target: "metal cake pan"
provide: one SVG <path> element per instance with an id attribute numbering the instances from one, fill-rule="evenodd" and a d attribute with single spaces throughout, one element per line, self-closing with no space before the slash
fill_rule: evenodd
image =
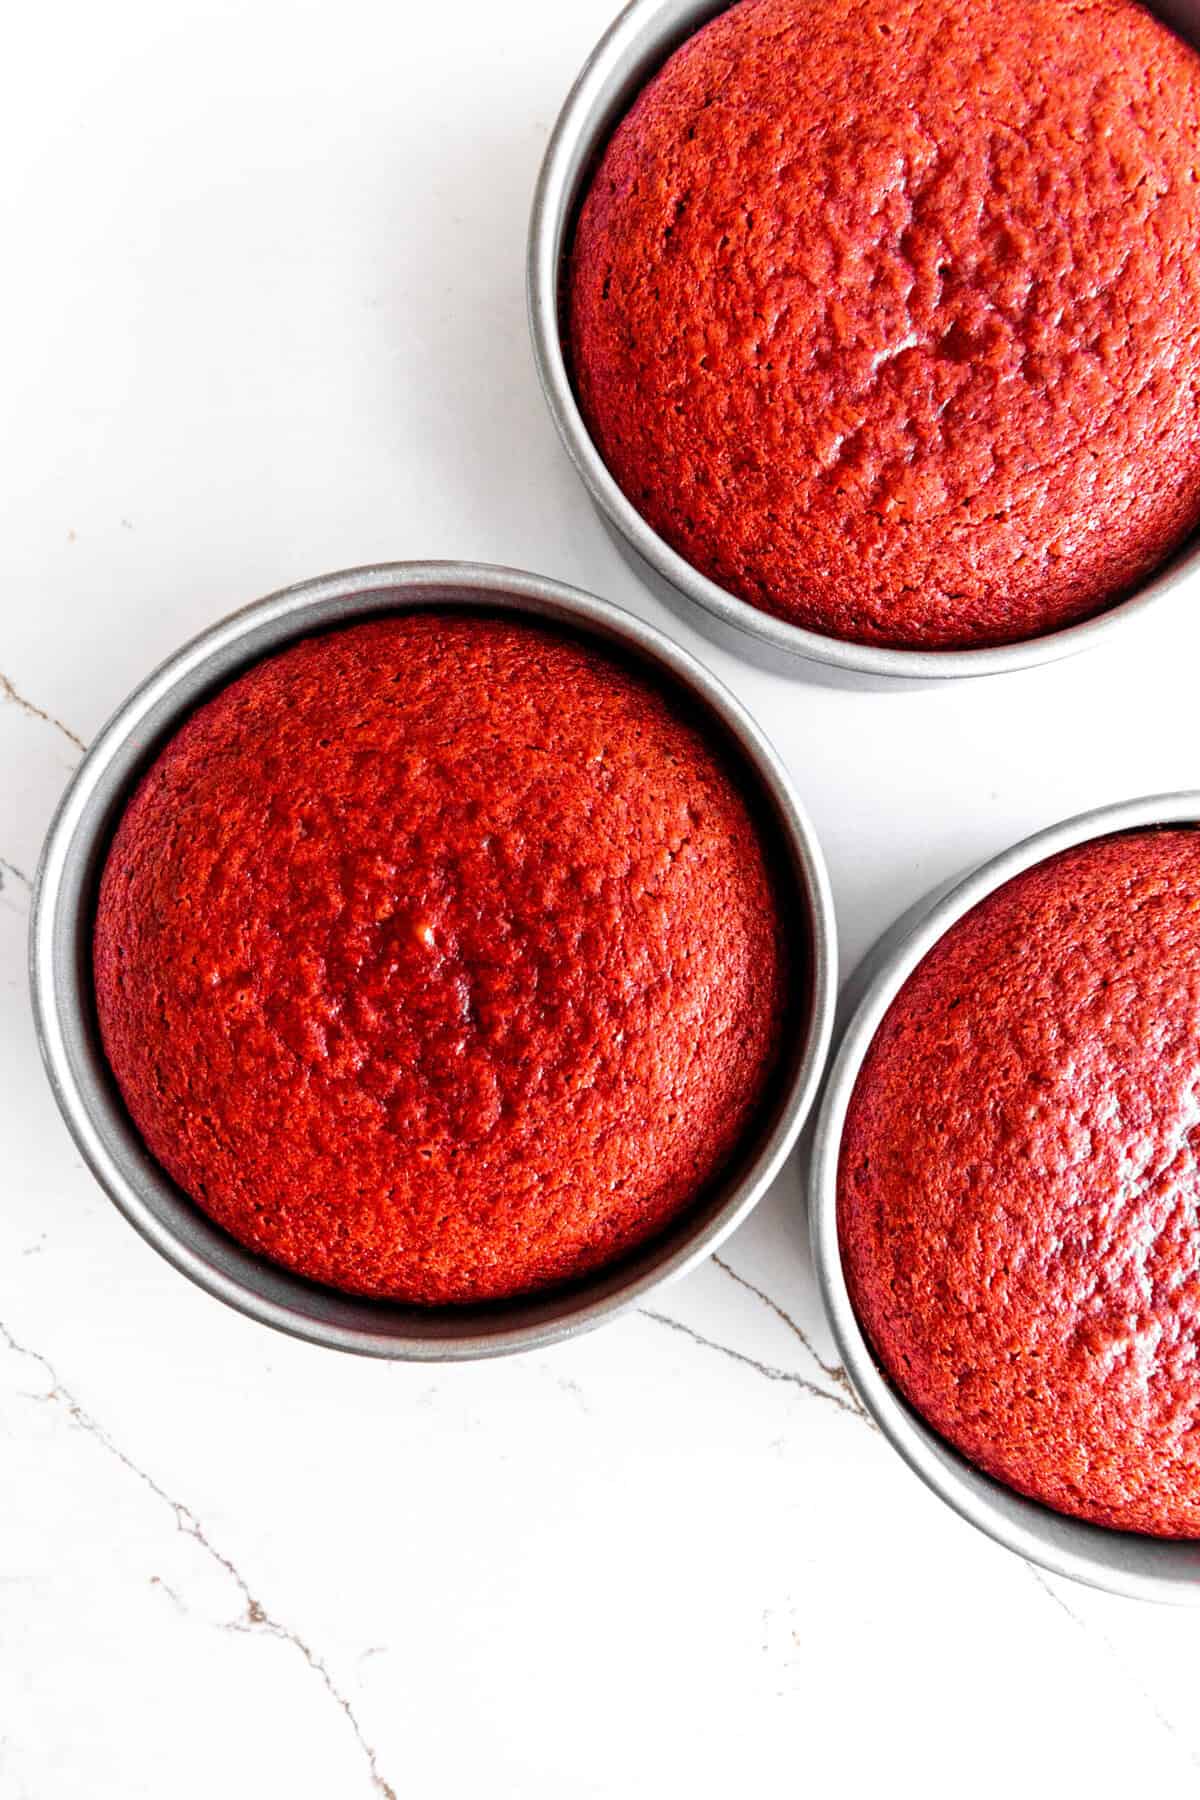
<path id="1" fill-rule="evenodd" d="M 382 1357 L 433 1360 L 479 1358 L 542 1346 L 591 1328 L 702 1261 L 743 1220 L 776 1176 L 810 1109 L 828 1049 L 836 988 L 835 926 L 828 879 L 815 834 L 777 755 L 739 702 L 692 657 L 654 629 L 614 605 L 536 575 L 466 564 L 389 564 L 336 574 L 288 588 L 233 614 L 185 645 L 139 687 L 101 731 L 61 800 L 43 850 L 34 894 L 30 944 L 33 1005 L 41 1051 L 59 1107 L 88 1167 L 126 1217 L 176 1268 L 220 1299 L 262 1322 L 319 1344 Z M 798 938 L 807 941 L 810 980 L 775 1098 L 737 1163 L 691 1211 L 635 1256 L 568 1289 L 488 1306 L 428 1309 L 348 1296 L 309 1282 L 248 1252 L 207 1218 L 150 1157 L 125 1110 L 102 1052 L 93 998 L 91 943 L 96 888 L 116 821 L 145 765 L 199 703 L 254 663 L 305 635 L 377 614 L 437 606 L 510 612 L 562 625 L 638 661 L 698 704 L 739 763 L 776 840 L 783 878 L 790 883 Z"/>
<path id="2" fill-rule="evenodd" d="M 1165 1540 L 1113 1530 L 1068 1517 L 1025 1497 L 982 1473 L 932 1430 L 901 1396 L 882 1371 L 857 1322 L 843 1274 L 837 1224 L 837 1182 L 843 1123 L 863 1059 L 889 1006 L 920 961 L 949 928 L 998 887 L 1047 858 L 1086 841 L 1137 828 L 1179 823 L 1200 824 L 1200 790 L 1126 801 L 1077 816 L 1026 839 L 912 911 L 880 939 L 853 981 L 858 999 L 831 1066 L 815 1127 L 809 1190 L 810 1239 L 818 1283 L 841 1358 L 865 1407 L 909 1467 L 961 1516 L 1000 1543 L 1050 1572 L 1123 1595 L 1179 1604 L 1200 1604 L 1200 1541 Z"/>
<path id="3" fill-rule="evenodd" d="M 574 395 L 562 339 L 560 309 L 563 259 L 570 243 L 576 209 L 597 159 L 636 95 L 684 39 L 727 7 L 728 0 L 632 0 L 597 44 L 572 87 L 554 127 L 536 185 L 527 248 L 527 300 L 534 357 L 543 392 L 560 437 L 602 519 L 622 551 L 653 591 L 733 653 L 778 673 L 843 685 L 878 687 L 996 674 L 1057 660 L 1094 647 L 1182 587 L 1195 572 L 1200 556 L 1200 533 L 1144 581 L 1134 593 L 1099 615 L 1061 630 L 1009 645 L 965 650 L 922 651 L 862 645 L 810 631 L 771 616 L 702 575 L 648 526 L 614 480 L 587 430 Z M 1163 0 L 1149 7 L 1184 37 L 1200 47 L 1200 0 Z"/>

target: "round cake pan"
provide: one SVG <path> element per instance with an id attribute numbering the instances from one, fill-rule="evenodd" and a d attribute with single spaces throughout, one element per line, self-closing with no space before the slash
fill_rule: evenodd
<path id="1" fill-rule="evenodd" d="M 43 1059 L 61 1111 L 89 1168 L 126 1217 L 169 1261 L 210 1293 L 264 1323 L 329 1347 L 392 1358 L 442 1360 L 484 1357 L 541 1346 L 592 1327 L 703 1260 L 741 1222 L 768 1187 L 792 1147 L 811 1104 L 829 1045 L 836 983 L 835 927 L 828 879 L 813 830 L 774 751 L 735 698 L 687 653 L 619 607 L 535 575 L 481 566 L 434 563 L 384 565 L 332 575 L 284 590 L 237 612 L 187 644 L 143 683 L 102 730 L 63 797 L 43 850 L 34 896 L 30 946 L 33 1007 Z M 798 941 L 805 944 L 810 976 L 775 1097 L 737 1163 L 687 1215 L 631 1258 L 570 1288 L 488 1306 L 430 1309 L 353 1297 L 310 1283 L 248 1252 L 207 1218 L 151 1158 L 124 1109 L 102 1051 L 93 996 L 91 945 L 96 889 L 115 823 L 148 761 L 202 701 L 256 662 L 300 637 L 375 615 L 434 607 L 510 612 L 561 625 L 637 660 L 700 707 L 741 767 L 776 843 Z"/>
<path id="2" fill-rule="evenodd" d="M 790 625 L 728 592 L 694 568 L 649 527 L 612 477 L 590 436 L 576 402 L 563 343 L 561 306 L 565 255 L 569 252 L 576 210 L 589 177 L 612 132 L 640 90 L 679 45 L 726 6 L 728 0 L 632 0 L 590 55 L 570 92 L 554 127 L 536 186 L 528 241 L 527 296 L 534 356 L 543 391 L 560 436 L 592 500 L 623 553 L 655 593 L 736 654 L 779 673 L 846 685 L 876 687 L 996 674 L 1062 658 L 1094 646 L 1131 619 L 1179 590 L 1200 562 L 1200 533 L 1130 595 L 1098 616 L 1058 631 L 1006 646 L 925 652 L 857 644 Z M 1163 0 L 1150 8 L 1182 35 L 1200 46 L 1200 0 Z"/>
<path id="3" fill-rule="evenodd" d="M 1078 816 L 1023 841 L 909 913 L 876 944 L 852 982 L 856 1003 L 830 1071 L 815 1128 L 809 1188 L 811 1244 L 819 1286 L 842 1360 L 865 1407 L 910 1468 L 965 1519 L 1019 1555 L 1053 1573 L 1128 1596 L 1182 1604 L 1200 1604 L 1200 1542 L 1164 1540 L 1111 1530 L 1066 1516 L 1022 1496 L 979 1471 L 930 1428 L 904 1400 L 880 1368 L 858 1324 L 845 1283 L 837 1226 L 837 1180 L 844 1120 L 863 1059 L 888 1008 L 914 969 L 945 932 L 995 889 L 1050 856 L 1090 840 L 1133 829 L 1181 823 L 1200 824 L 1200 790 L 1127 801 Z"/>

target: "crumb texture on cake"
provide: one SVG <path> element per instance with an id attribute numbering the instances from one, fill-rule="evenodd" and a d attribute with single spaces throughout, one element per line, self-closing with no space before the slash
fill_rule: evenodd
<path id="1" fill-rule="evenodd" d="M 195 1201 L 244 1244 L 307 1276 L 349 1291 L 433 1304 L 510 1297 L 590 1272 L 656 1234 L 724 1169 L 757 1112 L 778 1053 L 790 978 L 776 877 L 731 763 L 684 699 L 583 641 L 513 619 L 446 612 L 383 619 L 305 641 L 256 667 L 199 709 L 153 764 L 120 822 L 102 879 L 94 941 L 95 986 L 105 1049 L 133 1119 L 153 1154 Z"/>
<path id="2" fill-rule="evenodd" d="M 690 38 L 648 84 L 612 137 L 581 206 L 567 278 L 566 335 L 580 406 L 597 447 L 628 499 L 675 551 L 725 589 L 798 626 L 862 643 L 911 648 L 975 647 L 1018 641 L 1085 619 L 1126 594 L 1181 542 L 1200 517 L 1200 57 L 1133 0 L 897 0 L 741 0 Z"/>
<path id="3" fill-rule="evenodd" d="M 1106 1526 L 1170 1537 L 1200 1534 L 1200 831 L 1183 828 L 1113 836 L 1058 855 L 1006 884 L 955 925 L 918 966 L 889 1010 L 864 1061 L 847 1114 L 839 1169 L 838 1234 L 855 1311 L 886 1371 L 921 1415 L 983 1470 L 1049 1506 Z"/>

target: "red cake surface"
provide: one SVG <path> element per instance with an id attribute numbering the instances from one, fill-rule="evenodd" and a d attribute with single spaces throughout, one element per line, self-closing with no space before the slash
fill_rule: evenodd
<path id="1" fill-rule="evenodd" d="M 952 928 L 919 965 L 891 1006 L 863 1063 L 846 1120 L 839 1173 L 839 1229 L 844 1268 L 856 1313 L 887 1373 L 925 1419 L 986 1472 L 1054 1508 L 1108 1526 L 1167 1537 L 1200 1537 L 1200 830 L 1182 828 L 1109 837 L 1056 856 L 1004 885 Z"/>
<path id="2" fill-rule="evenodd" d="M 457 612 L 391 617 L 302 642 L 256 667 L 198 710 L 153 764 L 121 820 L 102 878 L 94 944 L 96 994 L 105 1048 L 131 1115 L 153 1155 L 202 1208 L 245 1245 L 313 1279 L 353 1292 L 438 1304 L 512 1296 L 587 1273 L 645 1242 L 692 1202 L 730 1160 L 756 1113 L 777 1056 L 789 980 L 778 896 L 761 838 L 727 761 L 684 701 L 588 644 L 520 621 Z"/>
<path id="3" fill-rule="evenodd" d="M 580 405 L 596 445 L 625 494 L 660 536 L 721 587 L 793 624 L 860 643 L 915 648 L 979 647 L 1026 639 L 1089 617 L 1124 595 L 1180 543 L 1200 517 L 1200 57 L 1132 0 L 897 0 L 742 0 L 695 33 L 648 84 L 611 139 L 582 204 L 567 278 L 566 333 Z"/>

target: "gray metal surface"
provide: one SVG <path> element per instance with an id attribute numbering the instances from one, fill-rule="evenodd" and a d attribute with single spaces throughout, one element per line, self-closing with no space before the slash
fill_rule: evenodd
<path id="1" fill-rule="evenodd" d="M 835 927 L 828 878 L 812 828 L 774 751 L 735 698 L 684 650 L 618 607 L 540 577 L 498 568 L 438 563 L 388 565 L 337 574 L 282 591 L 228 617 L 184 647 L 145 681 L 104 727 L 66 791 L 44 846 L 34 897 L 30 944 L 32 996 L 41 1051 L 61 1111 L 88 1166 L 131 1223 L 175 1266 L 217 1297 L 265 1323 L 326 1346 L 386 1357 L 437 1360 L 483 1357 L 539 1346 L 590 1328 L 701 1261 L 746 1216 L 778 1172 L 811 1106 L 829 1045 L 836 987 Z M 95 891 L 114 824 L 147 760 L 199 703 L 254 662 L 303 635 L 375 614 L 433 606 L 510 611 L 562 624 L 621 650 L 688 691 L 729 743 L 777 828 L 782 867 L 791 883 L 797 930 L 808 937 L 813 981 L 779 1096 L 754 1143 L 705 1200 L 662 1238 L 619 1266 L 557 1294 L 487 1306 L 430 1310 L 350 1297 L 309 1283 L 249 1253 L 206 1218 L 151 1159 L 121 1105 L 100 1045 L 92 991 L 91 940 Z"/>
<path id="2" fill-rule="evenodd" d="M 1175 593 L 1200 564 L 1200 533 L 1128 598 L 1097 617 L 1025 642 L 992 648 L 945 651 L 895 650 L 852 643 L 793 626 L 732 595 L 698 572 L 649 527 L 613 479 L 587 431 L 571 388 L 560 331 L 561 265 L 576 205 L 595 160 L 633 98 L 673 49 L 711 17 L 724 10 L 728 0 L 632 0 L 599 42 L 571 89 L 552 133 L 535 191 L 528 240 L 527 299 L 535 362 L 545 397 L 562 440 L 597 509 L 644 573 L 648 569 L 688 604 L 689 616 L 717 641 L 775 672 L 842 685 L 888 686 L 897 679 L 913 682 L 989 675 L 1056 660 L 1095 646 L 1146 609 Z M 1200 45 L 1200 0 L 1163 0 L 1150 6 L 1185 36 Z"/>
<path id="3" fill-rule="evenodd" d="M 909 1466 L 958 1513 L 1009 1549 L 1057 1574 L 1126 1595 L 1181 1604 L 1200 1604 L 1200 1542 L 1174 1542 L 1114 1531 L 1066 1517 L 1021 1496 L 978 1471 L 926 1425 L 882 1373 L 858 1325 L 844 1281 L 837 1230 L 837 1175 L 845 1113 L 865 1054 L 891 1002 L 920 960 L 952 925 L 998 886 L 1049 856 L 1093 838 L 1141 826 L 1200 821 L 1200 790 L 1128 801 L 1073 818 L 1023 841 L 907 916 L 881 939 L 853 984 L 861 995 L 836 1052 L 815 1124 L 809 1191 L 810 1240 L 819 1285 L 840 1356 L 864 1405 Z"/>

